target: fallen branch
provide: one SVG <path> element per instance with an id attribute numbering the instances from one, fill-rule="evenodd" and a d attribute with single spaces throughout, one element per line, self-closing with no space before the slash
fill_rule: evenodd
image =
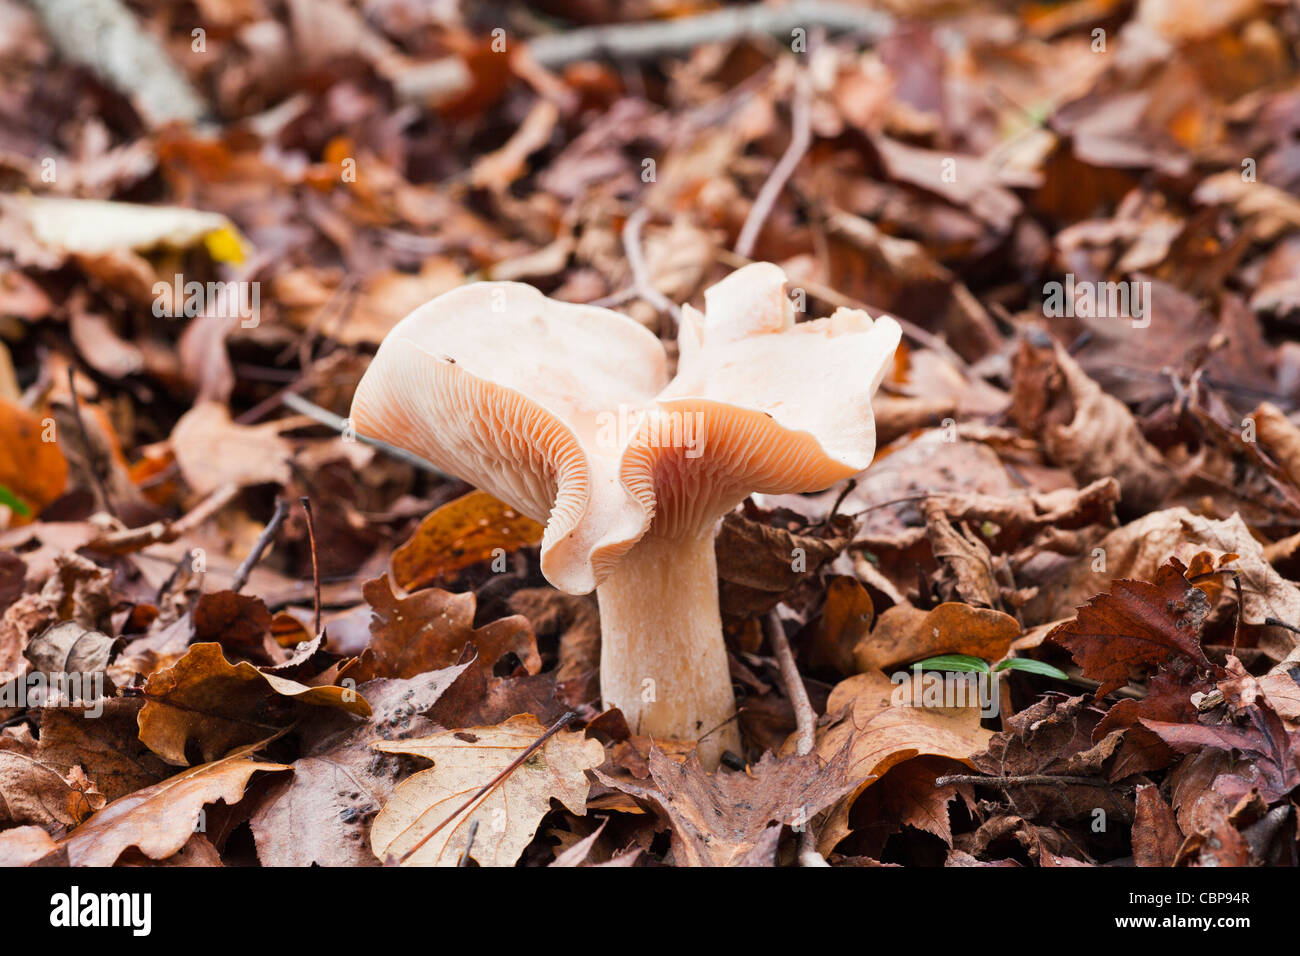
<path id="1" fill-rule="evenodd" d="M 174 121 L 196 125 L 208 112 L 206 104 L 160 43 L 119 0 L 27 0 L 41 21 L 47 37 L 63 59 L 86 67 L 106 85 L 129 99 L 150 129 Z"/>
<path id="2" fill-rule="evenodd" d="M 895 19 L 885 12 L 827 0 L 797 0 L 782 7 L 751 5 L 732 7 L 697 16 L 671 20 L 592 27 L 534 37 L 528 44 L 532 58 L 545 68 L 554 69 L 576 61 L 602 57 L 617 61 L 652 59 L 660 55 L 687 51 L 702 45 L 729 41 L 748 36 L 777 36 L 789 40 L 794 30 L 819 27 L 834 33 L 853 33 L 876 39 L 890 33 Z"/>
<path id="3" fill-rule="evenodd" d="M 973 774 L 959 774 L 938 777 L 935 781 L 936 787 L 958 784 L 968 784 L 985 785 L 1001 789 L 1006 789 L 1023 786 L 1077 785 L 1104 788 L 1127 786 L 1113 783 L 1102 777 L 1035 774 L 996 777 Z"/>
<path id="4" fill-rule="evenodd" d="M 238 485 L 231 483 L 219 487 L 213 491 L 188 513 L 175 521 L 160 521 L 138 528 L 106 532 L 96 535 L 83 546 L 100 553 L 113 554 L 131 553 L 153 545 L 171 543 L 200 526 L 233 500 L 240 490 Z"/>
<path id="5" fill-rule="evenodd" d="M 314 633 L 318 638 L 321 633 L 321 617 L 322 613 L 321 598 L 321 582 L 317 550 L 317 542 L 314 524 L 314 518 L 309 497 L 301 496 L 300 503 L 306 516 L 312 565 L 314 590 Z"/>
<path id="6" fill-rule="evenodd" d="M 73 414 L 82 442 L 85 453 L 87 469 L 97 491 L 101 505 L 110 516 L 116 518 L 117 514 L 100 471 L 104 464 L 96 446 L 92 445 L 83 416 L 75 379 L 74 368 L 69 364 L 67 371 L 68 383 Z"/>

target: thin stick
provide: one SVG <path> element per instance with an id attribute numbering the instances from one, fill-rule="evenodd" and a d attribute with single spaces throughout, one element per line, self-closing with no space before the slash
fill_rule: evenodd
<path id="1" fill-rule="evenodd" d="M 76 388 L 74 368 L 69 364 L 67 371 L 68 382 L 74 415 L 85 450 L 88 469 L 104 508 L 111 516 L 116 517 L 116 512 L 99 471 L 102 461 L 96 450 L 91 444 L 83 417 L 78 393 Z"/>
<path id="2" fill-rule="evenodd" d="M 652 305 L 659 311 L 669 313 L 677 324 L 681 322 L 680 308 L 654 287 L 642 252 L 640 238 L 641 229 L 649 216 L 649 210 L 641 206 L 627 219 L 622 232 L 622 238 L 637 294 Z"/>
<path id="3" fill-rule="evenodd" d="M 341 433 L 350 430 L 348 421 L 292 392 L 287 392 L 281 396 L 281 404 Z M 378 439 L 363 435 L 354 431 L 355 439 L 415 468 L 444 479 L 449 477 L 419 456 Z"/>
<path id="4" fill-rule="evenodd" d="M 849 494 L 856 488 L 857 480 L 851 477 L 846 483 L 845 487 L 837 497 L 834 502 L 831 509 L 821 523 L 821 527 L 829 526 L 838 512 L 840 507 Z"/>
<path id="5" fill-rule="evenodd" d="M 314 634 L 319 635 L 321 631 L 321 585 L 314 522 L 310 501 L 307 496 L 301 496 L 300 501 L 306 515 L 312 563 L 314 590 L 315 620 Z"/>
<path id="6" fill-rule="evenodd" d="M 1300 636 L 1300 627 L 1285 622 L 1273 617 L 1265 617 L 1264 624 L 1268 626 L 1274 626 L 1283 628 Z"/>
<path id="7" fill-rule="evenodd" d="M 815 743 L 815 729 L 816 715 L 812 706 L 776 609 L 772 609 L 764 619 L 764 629 L 776 655 L 783 683 L 795 714 L 797 730 L 796 754 L 802 756 L 812 753 Z M 802 866 L 829 866 L 824 858 L 817 852 L 815 836 L 810 825 L 806 821 L 799 842 L 799 861 Z"/>
<path id="8" fill-rule="evenodd" d="M 187 563 L 192 566 L 193 562 L 194 549 L 188 549 L 175 564 L 171 573 L 160 587 L 156 595 L 155 605 L 161 606 L 164 598 L 172 589 Z"/>
<path id="9" fill-rule="evenodd" d="M 246 583 L 253 569 L 259 561 L 289 511 L 289 503 L 280 498 L 276 503 L 274 514 L 259 536 L 253 548 L 245 559 L 238 567 L 232 580 L 231 590 L 238 593 Z"/>
<path id="10" fill-rule="evenodd" d="M 1240 578 L 1240 574 L 1234 571 L 1232 575 L 1235 587 L 1238 604 L 1238 609 L 1234 626 L 1234 633 L 1232 649 L 1232 653 L 1235 657 L 1240 637 L 1242 619 L 1244 615 L 1244 602 Z"/>
<path id="11" fill-rule="evenodd" d="M 768 35 L 790 39 L 793 30 L 821 27 L 833 32 L 850 32 L 863 35 L 872 40 L 890 34 L 895 19 L 888 13 L 854 5 L 823 0 L 797 0 L 780 8 L 754 4 L 736 6 L 697 16 L 669 20 L 585 28 L 536 37 L 529 42 L 529 52 L 536 62 L 549 69 L 604 55 L 615 62 L 650 59 L 663 54 L 683 52 L 705 44 L 722 43 L 745 36 Z"/>
<path id="12" fill-rule="evenodd" d="M 792 137 L 786 150 L 759 191 L 740 232 L 735 249 L 736 254 L 749 259 L 763 226 L 787 182 L 811 145 L 811 85 L 801 70 L 796 75 L 791 123 Z"/>
<path id="13" fill-rule="evenodd" d="M 482 797 L 486 796 L 551 737 L 578 716 L 574 711 L 568 711 L 505 768 L 476 792 L 466 801 L 398 859 L 399 864 L 404 862 L 449 823 L 469 809 Z"/>
<path id="14" fill-rule="evenodd" d="M 466 844 L 457 865 L 459 867 L 468 867 L 470 862 L 470 855 L 477 832 L 479 824 L 478 819 L 471 821 L 467 836 Z"/>
<path id="15" fill-rule="evenodd" d="M 769 642 L 773 647 L 785 689 L 795 714 L 798 737 L 796 745 L 796 754 L 803 755 L 810 753 L 814 747 L 816 715 L 798 671 L 794 657 L 777 612 L 774 608 L 764 617 L 764 628 Z"/>
<path id="16" fill-rule="evenodd" d="M 938 777 L 935 781 L 935 787 L 946 786 L 952 784 L 974 784 L 1006 789 L 1021 786 L 1080 785 L 1097 787 L 1126 786 L 1119 784 L 1113 784 L 1104 777 L 1072 776 L 1044 774 L 1034 774 L 996 777 L 973 774 L 959 774 Z"/>

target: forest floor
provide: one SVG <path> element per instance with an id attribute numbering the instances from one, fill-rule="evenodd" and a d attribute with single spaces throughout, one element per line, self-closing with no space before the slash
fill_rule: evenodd
<path id="1" fill-rule="evenodd" d="M 0 864 L 551 865 L 1117 866 L 1296 865 L 1300 723 L 1300 13 L 1288 2 L 1187 0 L 794 4 L 758 15 L 763 32 L 735 32 L 698 0 L 557 0 L 535 6 L 401 0 L 227 0 L 90 2 L 74 23 L 61 2 L 0 3 Z M 417 305 L 471 280 L 519 280 L 565 302 L 604 304 L 639 320 L 674 350 L 679 306 L 751 260 L 779 263 L 805 317 L 847 306 L 899 318 L 904 340 L 875 400 L 877 459 L 863 474 L 816 495 L 754 496 L 724 520 L 717 541 L 721 599 L 744 748 L 707 775 L 683 741 L 650 740 L 600 704 L 597 602 L 551 588 L 539 567 L 540 527 L 490 497 L 341 431 L 359 378 L 388 330 Z M 787 640 L 813 712 L 796 705 L 777 653 Z M 964 679 L 984 696 L 954 702 Z"/>

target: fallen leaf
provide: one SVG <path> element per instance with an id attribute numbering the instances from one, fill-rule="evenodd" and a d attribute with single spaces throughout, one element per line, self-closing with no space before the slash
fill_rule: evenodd
<path id="1" fill-rule="evenodd" d="M 1098 681 L 1097 699 L 1129 682 L 1131 678 L 1168 661 L 1172 654 L 1180 654 L 1205 671 L 1216 670 L 1201 648 L 1200 629 L 1210 608 L 1206 596 L 1184 578 L 1185 566 L 1175 558 L 1159 569 L 1152 583 L 1124 579 L 1113 583 L 1110 592 L 1096 597 L 1078 612 L 1076 619 L 1056 627 L 1047 638 L 1068 648 L 1087 679 Z"/>
<path id="2" fill-rule="evenodd" d="M 408 592 L 434 584 L 442 578 L 473 564 L 540 543 L 543 527 L 485 492 L 475 491 L 439 507 L 424 518 L 411 538 L 393 551 L 390 563 L 390 573 L 393 583 Z"/>
<path id="3" fill-rule="evenodd" d="M 231 806 L 241 799 L 250 778 L 259 771 L 275 772 L 291 770 L 288 765 L 247 759 L 262 743 L 243 747 L 220 759 L 188 769 L 161 782 L 118 799 L 98 812 L 61 842 L 72 866 L 112 866 L 127 848 L 136 847 L 147 857 L 156 860 L 165 859 L 180 851 L 194 834 L 205 805 L 221 801 Z"/>
<path id="4" fill-rule="evenodd" d="M 378 677 L 411 677 L 458 663 L 466 644 L 472 644 L 478 651 L 478 666 L 489 671 L 505 655 L 514 654 L 528 674 L 537 674 L 542 667 L 532 630 L 526 618 L 516 615 L 498 620 L 478 629 L 473 628 L 476 600 L 474 593 L 455 594 L 437 589 L 425 589 L 402 599 L 392 594 L 387 575 L 364 584 L 363 592 L 372 609 L 370 644 L 355 663 L 343 670 L 343 676 L 362 682 Z"/>
<path id="5" fill-rule="evenodd" d="M 1136 806 L 1132 830 L 1133 855 L 1136 866 L 1157 867 L 1172 866 L 1183 840 L 1174 812 L 1161 796 L 1156 786 L 1139 786 L 1136 793 Z"/>
<path id="6" fill-rule="evenodd" d="M 142 691 L 146 703 L 139 716 L 139 738 L 155 753 L 172 765 L 187 766 L 186 747 L 193 740 L 206 760 L 292 720 L 292 705 L 298 703 L 338 708 L 363 717 L 371 714 L 367 702 L 352 688 L 341 686 L 308 686 L 258 670 L 248 662 L 233 664 L 226 660 L 218 643 L 194 644 L 179 662 L 150 676 Z"/>
<path id="7" fill-rule="evenodd" d="M 435 766 L 404 780 L 371 826 L 371 845 L 381 861 L 411 853 L 404 865 L 455 866 L 466 844 L 471 820 L 479 823 L 471 855 L 483 866 L 510 866 L 515 863 L 555 799 L 577 816 L 584 815 L 589 784 L 584 773 L 606 759 L 603 746 L 577 732 L 559 731 L 483 798 L 462 812 L 459 808 L 478 790 L 489 783 L 540 738 L 546 729 L 532 715 L 519 715 L 499 725 L 449 731 L 422 738 L 373 744 L 376 751 L 416 755 L 432 760 Z"/>
<path id="8" fill-rule="evenodd" d="M 878 670 L 882 671 L 925 658 L 946 654 L 970 655 L 993 663 L 1005 657 L 1021 630 L 1015 619 L 1003 612 L 947 601 L 926 612 L 906 604 L 890 608 L 881 615 L 874 629 L 860 640 L 854 651 L 857 668 L 862 671 Z"/>
<path id="9" fill-rule="evenodd" d="M 780 758 L 770 752 L 744 772 L 705 773 L 693 754 L 684 763 L 673 760 L 656 748 L 650 753 L 650 771 L 658 790 L 648 792 L 672 820 L 674 856 L 677 865 L 702 866 L 754 865 L 764 858 L 765 839 L 774 841 L 782 826 L 807 826 L 815 815 L 856 788 L 846 777 L 850 755 L 846 747 L 827 762 L 813 754 Z M 611 778 L 603 778 L 609 785 L 618 786 Z"/>
<path id="10" fill-rule="evenodd" d="M 278 425 L 243 426 L 233 422 L 225 405 L 210 401 L 197 404 L 178 421 L 171 437 L 171 446 L 185 480 L 196 494 L 206 495 L 225 485 L 287 484 L 290 476 L 289 463 L 292 448 L 278 433 Z"/>
<path id="11" fill-rule="evenodd" d="M 37 515 L 63 493 L 68 477 L 68 465 L 54 437 L 58 433 L 52 418 L 41 416 L 9 400 L 0 398 L 0 486 L 12 493 L 32 515 Z"/>
<path id="12" fill-rule="evenodd" d="M 371 716 L 362 723 L 340 712 L 305 725 L 301 735 L 302 756 L 293 762 L 293 776 L 272 787 L 250 820 L 260 862 L 265 866 L 373 866 L 379 864 L 369 846 L 368 827 L 375 814 L 392 798 L 404 762 L 401 757 L 376 754 L 370 744 L 377 738 L 399 740 L 435 732 L 438 726 L 423 716 L 468 665 L 464 664 L 406 679 L 379 678 L 357 688 L 373 708 Z"/>

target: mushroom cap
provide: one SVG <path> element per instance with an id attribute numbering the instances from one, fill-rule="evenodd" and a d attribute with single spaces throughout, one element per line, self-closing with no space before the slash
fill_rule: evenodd
<path id="1" fill-rule="evenodd" d="M 706 314 L 685 306 L 679 337 L 679 373 L 668 383 L 664 350 L 655 335 L 630 318 L 605 309 L 553 301 L 524 283 L 474 283 L 441 295 L 402 320 L 386 337 L 357 389 L 350 415 L 356 430 L 421 455 L 441 470 L 468 481 L 545 525 L 541 558 L 543 574 L 559 589 L 579 594 L 592 590 L 643 535 L 701 535 L 748 494 L 816 491 L 866 468 L 874 455 L 875 429 L 870 400 L 892 360 L 902 332 L 895 320 L 842 308 L 829 318 L 795 324 L 783 271 L 769 263 L 743 267 L 705 292 Z"/>
<path id="2" fill-rule="evenodd" d="M 890 365 L 901 336 L 901 326 L 887 315 L 874 320 L 864 311 L 840 308 L 830 317 L 796 324 L 783 270 L 769 263 L 756 263 L 740 269 L 705 292 L 705 315 L 686 305 L 679 333 L 679 368 L 623 457 L 623 482 L 630 488 L 653 487 L 657 504 L 653 532 L 673 535 L 702 532 L 750 493 L 793 493 L 821 490 L 868 467 L 875 452 L 875 426 L 870 400 Z M 679 433 L 694 439 L 694 445 L 662 439 Z"/>
<path id="3" fill-rule="evenodd" d="M 650 402 L 666 383 L 666 358 L 659 339 L 633 319 L 609 310 L 554 301 L 527 285 L 509 281 L 468 284 L 431 300 L 398 323 L 385 338 L 354 395 L 351 417 L 357 431 L 412 451 L 445 472 L 469 482 L 547 526 L 542 543 L 542 571 L 554 585 L 571 593 L 586 593 L 645 532 L 653 512 L 653 499 L 631 493 L 618 477 L 621 446 L 602 430 L 611 411 L 625 409 L 630 416 Z"/>

